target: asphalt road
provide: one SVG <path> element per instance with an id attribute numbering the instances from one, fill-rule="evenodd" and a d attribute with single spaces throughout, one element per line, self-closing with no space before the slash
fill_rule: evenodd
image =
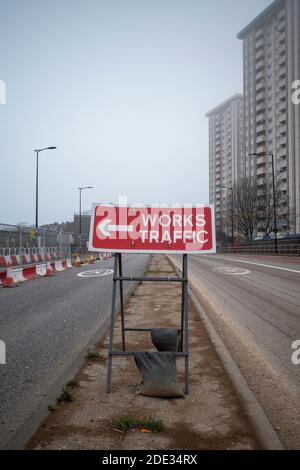
<path id="1" fill-rule="evenodd" d="M 83 350 L 105 322 L 110 313 L 112 282 L 112 275 L 101 277 L 79 277 L 78 273 L 100 268 L 113 268 L 113 260 L 106 260 L 96 264 L 74 269 L 58 274 L 54 277 L 42 278 L 26 282 L 16 289 L 0 289 L 0 339 L 6 343 L 7 354 L 6 365 L 0 365 L 0 448 L 6 448 L 6 445 L 21 428 L 41 402 L 46 400 L 52 385 L 60 377 L 64 378 L 70 365 Z M 123 257 L 123 274 L 142 275 L 148 262 L 148 256 L 140 255 L 128 255 Z M 125 294 L 130 287 L 130 283 L 125 283 Z"/>
<path id="2" fill-rule="evenodd" d="M 189 272 L 197 286 L 197 293 L 215 327 L 225 343 L 279 435 L 286 448 L 300 448 L 300 366 L 293 365 L 291 358 L 293 353 L 292 346 L 293 341 L 300 340 L 300 260 L 281 257 L 230 255 L 210 255 L 206 256 L 189 256 Z"/>

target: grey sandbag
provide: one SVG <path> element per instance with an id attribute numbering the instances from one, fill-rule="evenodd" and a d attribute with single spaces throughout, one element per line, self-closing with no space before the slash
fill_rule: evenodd
<path id="1" fill-rule="evenodd" d="M 134 356 L 136 364 L 142 376 L 143 380 L 141 394 L 145 396 L 168 398 L 176 398 L 184 396 L 182 391 L 179 385 L 177 376 L 176 355 L 174 352 L 136 352 Z"/>
<path id="2" fill-rule="evenodd" d="M 168 328 L 161 328 L 159 329 L 151 329 L 151 336 L 152 342 L 158 351 L 165 352 L 178 352 L 180 334 L 180 330 L 176 329 Z"/>

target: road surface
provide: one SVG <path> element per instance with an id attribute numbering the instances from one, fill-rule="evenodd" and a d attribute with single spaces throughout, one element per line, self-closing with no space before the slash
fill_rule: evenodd
<path id="1" fill-rule="evenodd" d="M 273 425 L 277 429 L 280 439 L 287 448 L 300 448 L 300 365 L 296 366 L 292 364 L 292 343 L 296 340 L 300 340 L 300 259 L 278 258 L 263 256 L 225 255 L 189 256 L 189 272 L 197 286 L 197 296 L 201 296 L 203 304 L 210 318 L 235 360 Z"/>
<path id="2" fill-rule="evenodd" d="M 70 270 L 50 278 L 42 278 L 26 282 L 16 289 L 0 289 L 0 339 L 6 343 L 7 355 L 6 366 L 0 365 L 0 448 L 6 448 L 8 442 L 24 438 L 18 435 L 32 413 L 32 420 L 36 419 L 35 410 L 41 402 L 45 402 L 43 409 L 47 410 L 49 392 L 53 383 L 61 378 L 65 378 L 69 367 L 85 348 L 104 323 L 110 313 L 111 301 L 112 275 L 101 277 L 78 277 L 79 273 L 96 269 L 113 267 L 113 260 L 106 260 L 96 264 Z M 142 275 L 148 262 L 148 256 L 140 255 L 126 255 L 123 259 L 123 269 L 125 274 Z M 125 293 L 130 286 L 128 282 L 125 286 Z"/>

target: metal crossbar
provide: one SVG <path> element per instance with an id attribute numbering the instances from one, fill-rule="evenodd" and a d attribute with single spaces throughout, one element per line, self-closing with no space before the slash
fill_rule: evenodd
<path id="1" fill-rule="evenodd" d="M 112 296 L 111 317 L 109 337 L 108 362 L 107 383 L 107 393 L 111 393 L 112 381 L 112 360 L 114 356 L 133 356 L 135 351 L 126 351 L 125 332 L 129 331 L 134 332 L 151 332 L 151 328 L 129 328 L 125 327 L 123 283 L 131 281 L 136 282 L 157 282 L 182 283 L 181 312 L 181 322 L 180 335 L 179 350 L 176 354 L 176 357 L 183 357 L 185 361 L 185 394 L 189 394 L 189 343 L 188 320 L 188 255 L 183 254 L 182 277 L 156 277 L 144 276 L 140 277 L 128 276 L 123 276 L 122 269 L 122 253 L 115 253 L 114 262 L 114 270 Z M 114 351 L 113 347 L 116 306 L 117 285 L 118 281 L 120 292 L 120 311 L 121 321 L 122 343 L 122 351 Z"/>

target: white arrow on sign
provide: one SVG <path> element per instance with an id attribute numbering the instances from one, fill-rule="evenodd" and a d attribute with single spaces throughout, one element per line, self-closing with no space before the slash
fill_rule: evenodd
<path id="1" fill-rule="evenodd" d="M 133 226 L 119 225 L 110 225 L 111 221 L 110 219 L 106 219 L 99 223 L 97 228 L 101 231 L 104 236 L 109 236 L 111 232 L 133 232 Z"/>

